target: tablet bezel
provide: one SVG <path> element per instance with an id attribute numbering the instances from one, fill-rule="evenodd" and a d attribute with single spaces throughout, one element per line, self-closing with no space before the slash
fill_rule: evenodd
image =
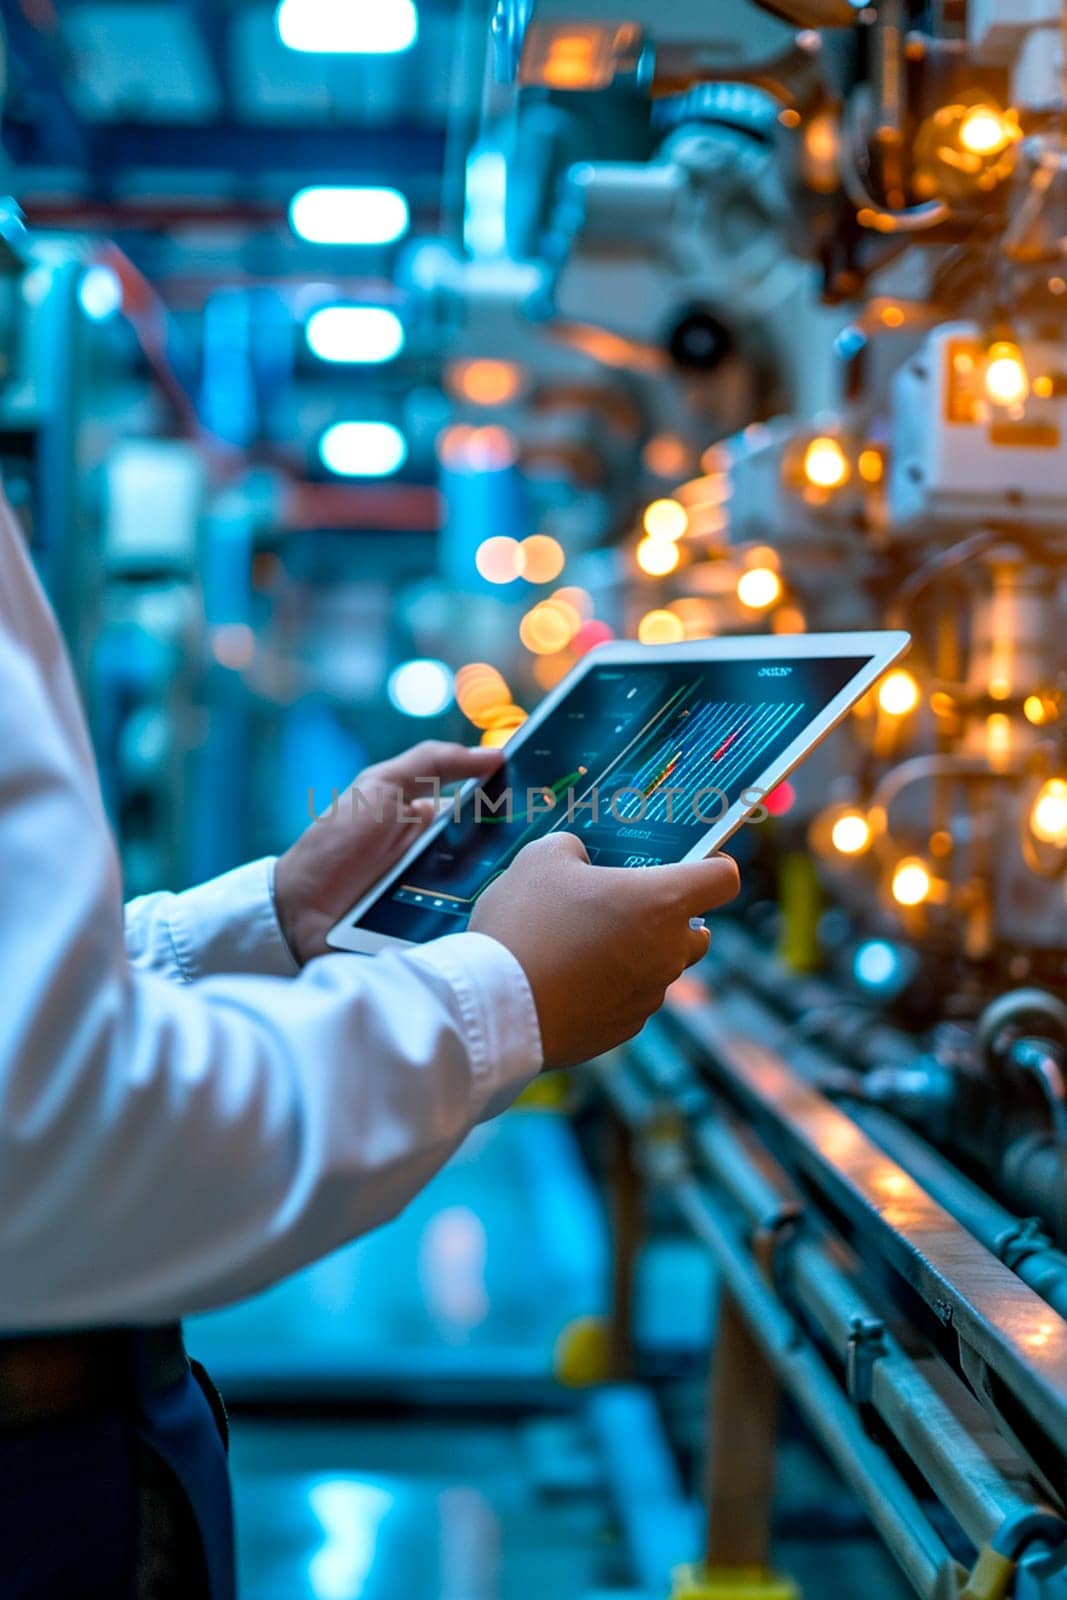
<path id="1" fill-rule="evenodd" d="M 870 654 L 870 659 L 745 790 L 770 793 L 844 718 L 855 703 L 907 650 L 912 639 L 906 631 L 862 631 L 818 634 L 737 636 L 697 640 L 669 645 L 644 645 L 634 641 L 617 641 L 597 646 L 550 692 L 509 740 L 504 749 L 509 753 L 532 735 L 590 669 L 598 666 L 647 662 L 764 660 L 784 662 Z M 326 937 L 331 949 L 372 955 L 389 948 L 419 948 L 423 941 L 410 941 L 353 925 L 435 840 L 451 818 L 451 807 L 447 807 L 396 864 L 348 911 Z M 723 846 L 758 804 L 738 799 L 718 821 L 710 825 L 682 860 L 691 861 L 710 855 Z M 462 792 L 472 793 L 479 780 L 469 780 Z"/>

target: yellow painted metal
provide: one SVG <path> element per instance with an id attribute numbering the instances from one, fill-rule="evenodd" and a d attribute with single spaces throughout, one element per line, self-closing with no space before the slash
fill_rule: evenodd
<path id="1" fill-rule="evenodd" d="M 684 1565 L 673 1572 L 670 1600 L 801 1600 L 801 1590 L 789 1577 L 760 1567 L 710 1568 L 699 1565 Z"/>
<path id="2" fill-rule="evenodd" d="M 987 1545 L 981 1551 L 973 1569 L 960 1595 L 960 1600 L 1003 1600 L 1012 1590 L 1016 1567 L 1012 1560 Z"/>
<path id="3" fill-rule="evenodd" d="M 557 1380 L 568 1387 L 590 1387 L 607 1381 L 611 1371 L 611 1332 L 608 1324 L 602 1317 L 588 1316 L 575 1319 L 564 1328 L 557 1341 L 554 1354 L 554 1369 Z"/>

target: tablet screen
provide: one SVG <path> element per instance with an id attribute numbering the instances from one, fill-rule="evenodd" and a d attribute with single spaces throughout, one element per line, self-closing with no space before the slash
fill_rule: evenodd
<path id="1" fill-rule="evenodd" d="M 526 843 L 555 829 L 577 833 L 595 864 L 634 868 L 681 860 L 738 799 L 753 800 L 757 779 L 872 657 L 866 654 L 852 657 L 605 664 L 591 668 L 483 786 L 456 803 L 448 823 L 352 923 L 357 927 L 419 943 L 465 928 L 476 899 Z"/>

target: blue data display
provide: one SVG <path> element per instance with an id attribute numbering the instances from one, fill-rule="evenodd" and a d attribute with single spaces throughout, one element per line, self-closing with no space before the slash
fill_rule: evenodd
<path id="1" fill-rule="evenodd" d="M 738 799 L 757 800 L 759 776 L 872 658 L 863 656 L 791 661 L 654 662 L 591 667 L 537 729 L 514 747 L 501 769 L 480 789 L 464 796 L 448 822 L 352 925 L 420 943 L 464 928 L 478 897 L 528 842 L 555 830 L 577 833 L 595 864 L 638 867 L 681 860 Z"/>

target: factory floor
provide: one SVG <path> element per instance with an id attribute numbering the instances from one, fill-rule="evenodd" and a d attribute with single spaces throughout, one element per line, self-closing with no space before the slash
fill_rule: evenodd
<path id="1" fill-rule="evenodd" d="M 347 1427 L 241 1422 L 235 1430 L 233 1453 L 240 1546 L 241 1592 L 246 1600 L 440 1600 L 584 1600 L 601 1591 L 606 1574 L 626 1575 L 625 1557 L 605 1503 L 592 1478 L 582 1490 L 565 1494 L 539 1484 L 536 1463 L 541 1446 L 529 1425 L 467 1420 L 448 1424 L 426 1422 Z"/>
<path id="2" fill-rule="evenodd" d="M 565 1121 L 546 1112 L 517 1112 L 475 1132 L 451 1163 L 395 1223 L 253 1301 L 189 1323 L 189 1349 L 208 1365 L 232 1409 L 232 1458 L 242 1600 L 650 1600 L 667 1594 L 669 1569 L 699 1549 L 700 1512 L 665 1441 L 660 1408 L 647 1390 L 630 1386 L 579 1394 L 560 1390 L 552 1378 L 555 1343 L 567 1323 L 602 1311 L 609 1250 L 601 1208 Z M 825 1508 L 841 1504 L 841 1489 L 801 1444 L 792 1442 L 783 1456 L 782 1564 L 803 1582 L 806 1600 L 858 1591 L 901 1600 L 906 1592 L 864 1523 L 848 1506 L 828 1519 Z M 638 1291 L 641 1347 L 655 1352 L 659 1339 L 704 1350 L 709 1333 L 712 1290 L 706 1259 L 689 1241 L 667 1238 L 647 1254 Z M 702 1399 L 680 1388 L 670 1430 L 700 1448 Z M 790 1484 L 804 1484 L 803 1504 L 792 1503 Z"/>

